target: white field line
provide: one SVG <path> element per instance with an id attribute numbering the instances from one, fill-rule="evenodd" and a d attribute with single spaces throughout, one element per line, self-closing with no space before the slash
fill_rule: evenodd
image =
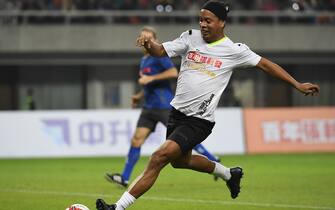
<path id="1" fill-rule="evenodd" d="M 316 206 L 306 205 L 281 204 L 271 203 L 244 202 L 236 201 L 228 201 L 210 200 L 188 199 L 171 198 L 165 197 L 160 197 L 144 196 L 139 199 L 147 200 L 166 201 L 176 202 L 189 203 L 198 203 L 218 205 L 236 205 L 245 206 L 266 207 L 270 207 L 287 209 L 291 208 L 307 209 L 330 210 L 335 210 L 335 207 Z M 45 191 L 32 190 L 24 189 L 0 189 L 0 192 L 22 193 L 33 194 L 43 194 L 65 196 L 79 196 L 99 198 L 100 197 L 107 197 L 116 198 L 116 196 L 109 195 L 105 194 L 90 193 L 70 192 Z"/>

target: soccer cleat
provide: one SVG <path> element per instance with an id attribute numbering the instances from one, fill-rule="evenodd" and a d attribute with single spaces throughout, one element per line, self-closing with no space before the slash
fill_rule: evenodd
<path id="1" fill-rule="evenodd" d="M 115 210 L 116 208 L 116 204 L 112 204 L 110 205 L 106 204 L 104 200 L 102 199 L 97 199 L 96 202 L 96 209 L 99 210 Z"/>
<path id="2" fill-rule="evenodd" d="M 122 176 L 122 175 L 117 173 L 113 174 L 106 173 L 105 178 L 109 181 L 120 185 L 124 187 L 127 187 L 128 185 L 128 181 L 125 181 Z"/>
<path id="3" fill-rule="evenodd" d="M 238 195 L 240 192 L 240 182 L 243 175 L 243 169 L 239 167 L 235 167 L 230 169 L 231 177 L 226 183 L 226 184 L 230 191 L 231 195 L 231 196 L 234 200 Z"/>

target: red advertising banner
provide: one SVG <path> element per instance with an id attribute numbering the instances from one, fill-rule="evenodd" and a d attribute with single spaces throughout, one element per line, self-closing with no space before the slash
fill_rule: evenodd
<path id="1" fill-rule="evenodd" d="M 269 108 L 265 109 L 245 109 L 244 112 L 246 139 L 246 147 L 248 153 L 294 152 L 326 152 L 335 151 L 335 108 Z"/>

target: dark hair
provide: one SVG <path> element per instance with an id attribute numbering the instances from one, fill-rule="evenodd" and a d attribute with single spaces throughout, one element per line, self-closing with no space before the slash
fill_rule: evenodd
<path id="1" fill-rule="evenodd" d="M 205 9 L 210 11 L 215 15 L 221 20 L 225 21 L 227 17 L 227 15 L 229 11 L 229 5 L 224 3 L 224 2 L 216 0 L 210 0 L 203 5 L 202 9 Z"/>

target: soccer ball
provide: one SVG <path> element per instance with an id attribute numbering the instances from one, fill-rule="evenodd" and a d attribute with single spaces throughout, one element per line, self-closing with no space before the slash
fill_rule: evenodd
<path id="1" fill-rule="evenodd" d="M 82 204 L 74 204 L 69 207 L 64 210 L 89 210 L 89 208 Z"/>

